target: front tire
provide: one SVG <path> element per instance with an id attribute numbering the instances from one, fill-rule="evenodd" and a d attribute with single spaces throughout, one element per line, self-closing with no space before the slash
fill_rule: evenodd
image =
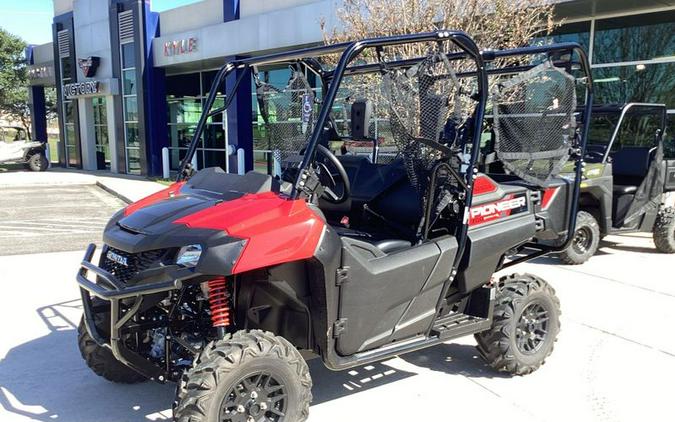
<path id="1" fill-rule="evenodd" d="M 305 421 L 308 416 L 312 383 L 308 366 L 296 348 L 284 339 L 268 332 L 254 330 L 249 332 L 240 331 L 224 339 L 208 344 L 196 359 L 192 368 L 184 374 L 178 386 L 176 402 L 174 406 L 174 420 L 178 422 L 242 421 L 261 420 L 276 422 L 288 422 Z"/>
<path id="2" fill-rule="evenodd" d="M 560 253 L 560 258 L 563 263 L 569 265 L 577 265 L 582 264 L 592 257 L 598 250 L 601 236 L 598 222 L 593 215 L 585 211 L 578 211 L 574 237 L 571 245 L 567 249 Z"/>
<path id="3" fill-rule="evenodd" d="M 49 163 L 46 157 L 43 153 L 35 153 L 28 158 L 27 163 L 27 167 L 32 171 L 40 172 L 47 170 Z"/>
<path id="4" fill-rule="evenodd" d="M 659 212 L 654 226 L 653 235 L 653 239 L 656 247 L 660 252 L 667 253 L 675 253 L 675 208 L 671 207 L 664 207 Z"/>
<path id="5" fill-rule="evenodd" d="M 125 365 L 116 359 L 109 348 L 100 346 L 88 333 L 83 319 L 81 319 L 78 329 L 78 344 L 80 352 L 88 367 L 96 374 L 112 382 L 127 384 L 132 384 L 146 381 L 145 377 Z"/>
<path id="6" fill-rule="evenodd" d="M 493 323 L 490 329 L 475 335 L 480 353 L 486 362 L 496 370 L 516 375 L 526 375 L 538 369 L 552 352 L 560 329 L 560 304 L 553 288 L 545 280 L 529 274 L 513 274 L 501 278 L 498 284 Z"/>

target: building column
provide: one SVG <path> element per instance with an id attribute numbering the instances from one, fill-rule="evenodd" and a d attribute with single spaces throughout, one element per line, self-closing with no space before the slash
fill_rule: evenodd
<path id="1" fill-rule="evenodd" d="M 97 170 L 96 150 L 95 141 L 94 120 L 92 98 L 81 98 L 77 100 L 78 104 L 79 114 L 81 147 L 82 169 L 87 170 Z"/>
<path id="2" fill-rule="evenodd" d="M 47 129 L 46 109 L 45 92 L 43 86 L 29 86 L 29 102 L 31 117 L 31 125 L 32 139 L 45 142 L 48 140 Z"/>
<path id="3" fill-rule="evenodd" d="M 252 115 L 251 75 L 250 70 L 237 69 L 228 75 L 225 82 L 226 91 L 228 96 L 232 95 L 236 96 L 227 111 L 227 127 L 229 144 L 233 146 L 235 150 L 242 148 L 245 154 L 245 171 L 253 170 L 253 138 Z M 236 92 L 230 92 L 230 87 L 234 87 L 236 81 L 243 71 L 245 74 Z M 236 154 L 229 157 L 230 169 L 236 169 Z M 226 62 L 236 58 L 231 57 L 226 59 Z"/>
<path id="4" fill-rule="evenodd" d="M 114 96 L 106 96 L 106 116 L 110 155 L 110 169 L 112 173 L 119 173 L 120 171 L 118 163 L 119 154 L 118 153 L 118 142 L 124 143 L 124 134 L 117 131 L 116 118 L 123 118 L 123 116 L 116 116 L 115 111 Z"/>

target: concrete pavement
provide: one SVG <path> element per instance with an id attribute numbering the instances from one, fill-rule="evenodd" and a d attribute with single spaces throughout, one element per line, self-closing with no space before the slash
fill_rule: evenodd
<path id="1" fill-rule="evenodd" d="M 102 232 L 112 214 L 127 204 L 94 185 L 58 184 L 0 188 L 0 255 L 29 254 L 83 249 L 92 241 L 100 241 Z"/>
<path id="2" fill-rule="evenodd" d="M 393 421 L 462 419 L 512 421 L 604 421 L 671 420 L 672 377 L 675 372 L 675 338 L 671 335 L 675 319 L 675 257 L 656 253 L 649 238 L 642 235 L 609 237 L 598 256 L 580 267 L 562 267 L 549 258 L 516 267 L 515 271 L 536 273 L 553 283 L 563 304 L 562 331 L 553 355 L 540 370 L 526 377 L 504 377 L 484 365 L 476 353 L 472 337 L 346 372 L 328 372 L 317 359 L 309 362 L 315 386 L 310 421 Z M 73 276 L 83 251 L 0 257 L 0 278 L 3 288 L 0 303 L 0 421 L 28 420 L 81 422 L 169 420 L 173 386 L 150 383 L 131 386 L 111 384 L 89 372 L 78 354 L 75 329 L 81 313 Z"/>
<path id="3" fill-rule="evenodd" d="M 0 190 L 10 187 L 57 186 L 97 185 L 125 202 L 134 202 L 160 190 L 167 186 L 142 177 L 138 176 L 114 174 L 106 171 L 83 171 L 60 168 L 52 168 L 44 172 L 34 172 L 4 169 L 0 167 Z"/>

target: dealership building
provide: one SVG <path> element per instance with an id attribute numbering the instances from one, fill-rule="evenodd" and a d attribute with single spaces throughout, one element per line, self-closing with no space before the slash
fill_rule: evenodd
<path id="1" fill-rule="evenodd" d="M 91 170 L 109 168 L 112 172 L 158 176 L 162 173 L 162 148 L 168 147 L 170 167 L 176 169 L 189 144 L 217 68 L 232 59 L 322 43 L 321 20 L 330 28 L 336 25 L 337 0 L 206 0 L 159 13 L 153 11 L 149 0 L 54 0 L 53 43 L 29 47 L 28 53 L 33 130 L 36 138 L 47 140 L 44 88 L 55 87 L 57 92 L 60 138 L 58 155 L 61 166 Z M 620 103 L 633 101 L 665 103 L 669 109 L 670 137 L 675 129 L 675 0 L 554 0 L 557 18 L 565 21 L 552 37 L 557 41 L 577 41 L 588 50 L 596 83 L 596 103 Z M 225 115 L 210 118 L 197 152 L 197 167 L 218 166 L 232 170 L 237 166 L 236 151 L 243 150 L 246 170 L 265 160 L 263 123 L 254 97 L 255 91 L 250 75 L 244 75 L 233 104 Z M 290 69 L 282 67 L 258 68 L 261 78 L 283 87 L 290 77 Z M 231 87 L 239 76 L 235 71 L 225 83 Z M 218 93 L 221 104 L 225 93 Z"/>

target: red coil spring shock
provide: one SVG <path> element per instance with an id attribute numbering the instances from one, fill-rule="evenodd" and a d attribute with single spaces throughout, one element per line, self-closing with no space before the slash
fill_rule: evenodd
<path id="1" fill-rule="evenodd" d="M 208 290 L 212 324 L 214 328 L 223 327 L 227 327 L 230 323 L 229 293 L 227 289 L 227 279 L 224 277 L 219 277 L 208 281 Z"/>

